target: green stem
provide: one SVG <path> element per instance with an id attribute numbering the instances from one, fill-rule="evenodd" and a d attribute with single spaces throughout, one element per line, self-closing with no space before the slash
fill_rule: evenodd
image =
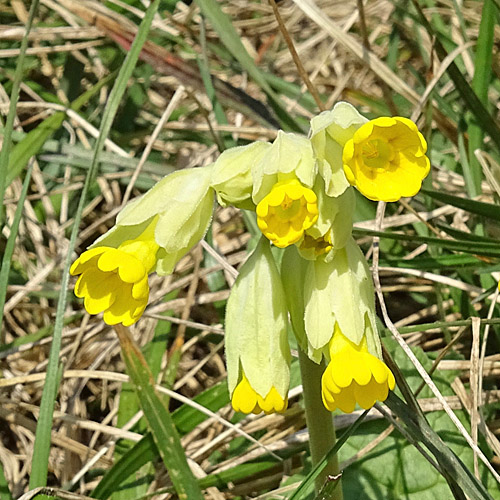
<path id="1" fill-rule="evenodd" d="M 319 365 L 310 360 L 306 354 L 299 349 L 299 359 L 302 379 L 303 393 L 305 406 L 306 420 L 309 433 L 309 443 L 312 462 L 313 467 L 319 463 L 335 444 L 336 438 L 332 415 L 324 406 L 321 397 L 321 377 L 324 369 L 323 365 Z M 318 493 L 330 474 L 334 476 L 339 474 L 338 456 L 335 454 L 328 464 L 317 478 L 315 484 L 316 492 Z M 341 483 L 335 489 L 331 500 L 343 500 Z"/>

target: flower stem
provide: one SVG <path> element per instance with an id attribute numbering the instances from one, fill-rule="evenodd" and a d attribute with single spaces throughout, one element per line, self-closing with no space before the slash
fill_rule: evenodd
<path id="1" fill-rule="evenodd" d="M 324 367 L 315 363 L 308 358 L 308 356 L 299 349 L 299 358 L 301 373 L 306 417 L 306 421 L 309 433 L 309 442 L 312 465 L 314 466 L 320 462 L 328 451 L 335 445 L 336 438 L 332 415 L 324 406 L 321 397 L 321 378 Z M 317 494 L 324 484 L 330 474 L 334 476 L 339 475 L 339 468 L 337 455 L 335 455 L 323 470 L 316 480 L 315 486 Z M 334 490 L 331 500 L 342 500 L 342 486 L 340 483 Z"/>

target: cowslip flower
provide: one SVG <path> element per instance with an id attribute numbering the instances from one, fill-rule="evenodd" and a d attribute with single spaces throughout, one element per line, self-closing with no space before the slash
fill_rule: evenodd
<path id="1" fill-rule="evenodd" d="M 182 170 L 168 175 L 142 196 L 133 200 L 118 214 L 115 226 L 97 240 L 71 265 L 71 274 L 80 276 L 75 285 L 75 294 L 84 300 L 84 306 L 90 314 L 104 313 L 104 321 L 111 325 L 119 323 L 129 326 L 137 321 L 144 312 L 149 296 L 148 274 L 155 271 L 162 276 L 171 273 L 175 265 L 206 232 L 210 223 L 213 209 L 214 191 L 210 186 L 212 171 L 209 167 Z"/>
<path id="2" fill-rule="evenodd" d="M 262 237 L 257 247 L 242 267 L 231 291 L 226 310 L 226 324 L 225 347 L 228 376 L 228 384 L 233 408 L 244 413 L 258 413 L 262 411 L 267 413 L 284 411 L 287 406 L 287 399 L 290 377 L 290 362 L 291 358 L 287 335 L 287 311 L 284 291 L 268 240 Z"/>
<path id="3" fill-rule="evenodd" d="M 304 186 L 296 179 L 291 179 L 276 183 L 269 194 L 262 199 L 257 206 L 256 210 L 258 226 L 264 235 L 277 246 L 283 248 L 297 242 L 303 235 L 305 230 L 309 229 L 316 221 L 318 217 L 317 195 L 312 190 Z"/>
<path id="4" fill-rule="evenodd" d="M 325 407 L 330 410 L 338 408 L 346 412 L 352 412 L 356 403 L 364 408 L 373 406 L 376 400 L 383 401 L 394 387 L 394 378 L 382 360 L 380 341 L 376 328 L 374 292 L 368 267 L 361 251 L 351 237 L 344 247 L 335 251 L 331 260 L 319 259 L 308 261 L 302 259 L 294 247 L 287 248 L 282 260 L 281 275 L 287 294 L 286 298 L 292 324 L 300 348 L 317 364 L 325 357 L 330 360 L 323 377 L 322 391 Z"/>
<path id="5" fill-rule="evenodd" d="M 133 239 L 125 241 L 116 248 L 105 246 L 96 247 L 86 251 L 71 265 L 70 274 L 79 276 L 75 286 L 75 295 L 80 298 L 84 298 L 85 309 L 91 314 L 104 313 L 103 320 L 110 325 L 121 323 L 125 326 L 130 326 L 140 318 L 146 307 L 149 297 L 148 274 L 156 263 L 156 255 L 159 247 L 154 238 L 155 218 L 140 235 Z"/>
<path id="6" fill-rule="evenodd" d="M 242 378 L 234 390 L 231 399 L 233 410 L 248 414 L 251 413 L 258 414 L 262 412 L 268 414 L 277 412 L 278 413 L 282 412 L 287 409 L 288 401 L 287 397 L 281 396 L 277 389 L 273 385 L 265 397 L 261 396 L 253 389 L 244 373 L 242 373 Z"/>
<path id="7" fill-rule="evenodd" d="M 387 398 L 389 390 L 393 390 L 395 386 L 395 380 L 391 371 L 379 357 L 369 352 L 367 338 L 363 337 L 359 345 L 355 344 L 342 334 L 337 324 L 336 324 L 333 336 L 329 343 L 329 355 L 330 361 L 322 377 L 322 397 L 324 405 L 331 412 L 338 408 L 345 413 L 351 413 L 357 404 L 364 409 L 370 409 L 377 400 L 383 401 Z"/>
<path id="8" fill-rule="evenodd" d="M 358 128 L 351 139 L 344 146 L 342 159 L 344 171 L 348 181 L 358 189 L 363 195 L 372 200 L 392 202 L 404 197 L 414 196 L 420 189 L 423 180 L 430 171 L 430 162 L 426 155 L 427 145 L 425 139 L 411 120 L 400 117 L 382 117 L 370 121 Z"/>

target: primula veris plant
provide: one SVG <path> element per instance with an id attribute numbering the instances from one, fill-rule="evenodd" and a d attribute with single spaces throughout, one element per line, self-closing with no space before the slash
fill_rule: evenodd
<path id="1" fill-rule="evenodd" d="M 222 206 L 230 205 L 253 211 L 262 235 L 257 246 L 241 268 L 227 303 L 225 339 L 229 390 L 233 408 L 244 413 L 279 412 L 287 408 L 291 358 L 288 340 L 289 319 L 300 350 L 314 363 L 326 362 L 319 395 L 326 409 L 352 412 L 357 405 L 366 409 L 385 399 L 395 384 L 394 377 L 382 360 L 380 340 L 377 333 L 373 285 L 366 260 L 351 236 L 355 197 L 353 187 L 372 200 L 393 201 L 416 194 L 429 170 L 425 141 L 414 123 L 404 118 L 384 117 L 369 121 L 348 103 L 342 102 L 312 119 L 309 137 L 280 131 L 272 144 L 260 141 L 227 150 L 210 166 L 180 171 L 167 176 L 143 196 L 129 203 L 117 217 L 116 225 L 76 260 L 70 272 L 79 276 L 75 289 L 90 314 L 103 313 L 107 324 L 132 325 L 144 311 L 148 298 L 148 273 L 169 274 L 183 255 L 204 236 L 211 221 L 214 193 Z M 276 265 L 271 246 L 281 253 L 281 270 Z"/>

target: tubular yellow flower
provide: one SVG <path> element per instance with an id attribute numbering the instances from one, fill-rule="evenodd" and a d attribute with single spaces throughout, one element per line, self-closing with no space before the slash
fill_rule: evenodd
<path id="1" fill-rule="evenodd" d="M 104 320 L 109 326 L 121 323 L 125 326 L 130 326 L 140 318 L 146 307 L 149 297 L 148 274 L 156 263 L 156 255 L 159 247 L 154 238 L 154 229 L 157 218 L 154 218 L 144 232 L 135 239 L 125 241 L 116 248 L 105 246 L 96 247 L 86 251 L 72 264 L 70 271 L 71 275 L 80 275 L 75 285 L 75 295 L 80 298 L 84 298 L 84 306 L 89 314 L 97 314 L 104 311 Z"/>
<path id="2" fill-rule="evenodd" d="M 251 386 L 243 372 L 242 378 L 234 390 L 232 397 L 232 406 L 235 411 L 242 412 L 247 414 L 251 413 L 258 414 L 263 411 L 267 414 L 278 412 L 282 412 L 286 410 L 288 403 L 287 398 L 283 399 L 273 385 L 265 397 L 260 396 Z"/>
<path id="3" fill-rule="evenodd" d="M 299 247 L 301 253 L 305 253 L 307 255 L 312 254 L 314 258 L 327 253 L 333 248 L 330 233 L 326 233 L 323 237 L 315 238 L 308 234 L 304 234 L 304 239 L 300 242 Z"/>
<path id="4" fill-rule="evenodd" d="M 361 126 L 344 146 L 343 155 L 343 168 L 348 181 L 357 188 L 366 197 L 375 201 L 396 201 L 403 197 L 414 196 L 420 189 L 422 181 L 430 171 L 430 162 L 425 155 L 427 148 L 426 142 L 414 123 L 408 119 L 400 117 L 382 117 L 370 121 Z"/>
<path id="5" fill-rule="evenodd" d="M 359 345 L 355 344 L 342 334 L 337 324 L 329 345 L 330 361 L 322 377 L 322 396 L 324 405 L 330 412 L 338 408 L 345 413 L 350 413 L 354 410 L 356 403 L 364 409 L 370 409 L 377 401 L 383 401 L 387 398 L 389 389 L 393 390 L 395 386 L 395 380 L 392 373 L 383 361 L 368 352 L 366 337 L 364 337 Z"/>
<path id="6" fill-rule="evenodd" d="M 300 240 L 305 230 L 309 228 L 316 222 L 318 215 L 317 196 L 312 190 L 304 186 L 296 179 L 292 179 L 279 182 L 274 185 L 270 193 L 259 202 L 256 209 L 258 225 L 264 235 L 278 247 L 284 248 Z"/>

